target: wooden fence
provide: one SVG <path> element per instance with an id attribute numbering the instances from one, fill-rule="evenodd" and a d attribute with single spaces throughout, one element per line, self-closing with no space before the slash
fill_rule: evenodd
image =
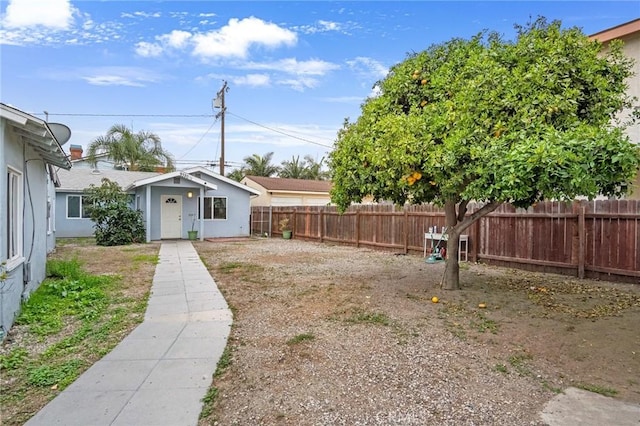
<path id="1" fill-rule="evenodd" d="M 626 282 L 640 283 L 640 200 L 600 200 L 596 201 L 577 201 L 572 203 L 552 202 L 539 203 L 528 209 L 517 209 L 510 205 L 500 206 L 497 210 L 475 222 L 464 234 L 469 234 L 469 260 L 523 269 Z M 279 236 L 278 223 L 285 216 L 290 219 L 294 238 L 381 249 L 404 253 L 423 254 L 425 242 L 424 235 L 430 227 L 442 228 L 445 224 L 444 209 L 431 205 L 408 206 L 398 209 L 391 205 L 355 205 L 341 215 L 334 207 L 252 207 L 252 233 L 263 235 Z M 469 205 L 469 214 L 479 206 Z"/>

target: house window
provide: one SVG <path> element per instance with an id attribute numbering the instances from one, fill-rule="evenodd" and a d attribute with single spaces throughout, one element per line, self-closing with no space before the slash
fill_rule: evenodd
<path id="1" fill-rule="evenodd" d="M 23 225 L 22 218 L 22 211 L 21 207 L 23 202 L 22 197 L 22 188 L 23 182 L 21 173 L 14 169 L 8 167 L 7 180 L 7 249 L 7 269 L 12 269 L 16 263 L 20 261 L 22 257 L 22 229 Z"/>
<path id="2" fill-rule="evenodd" d="M 227 197 L 204 197 L 204 219 L 227 220 Z M 198 219 L 202 218 L 201 217 L 200 210 L 200 197 L 198 197 Z"/>
<path id="3" fill-rule="evenodd" d="M 72 219 L 86 218 L 90 218 L 87 207 L 88 205 L 86 198 L 80 195 L 68 195 L 67 198 L 67 218 Z"/>

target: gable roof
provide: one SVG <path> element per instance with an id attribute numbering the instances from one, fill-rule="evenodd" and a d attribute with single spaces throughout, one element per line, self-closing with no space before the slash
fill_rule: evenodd
<path id="1" fill-rule="evenodd" d="M 616 39 L 630 35 L 635 33 L 640 32 L 640 18 L 636 19 L 596 33 L 589 36 L 592 40 L 594 39 L 599 41 L 603 43 L 611 40 Z"/>
<path id="2" fill-rule="evenodd" d="M 67 170 L 71 168 L 71 164 L 67 156 L 47 123 L 43 120 L 3 103 L 0 103 L 0 117 L 8 121 L 8 126 L 12 129 L 15 134 L 19 136 L 21 141 L 32 147 L 44 160 L 47 163 Z"/>
<path id="3" fill-rule="evenodd" d="M 62 170 L 58 171 L 61 186 L 55 190 L 58 192 L 81 192 L 92 184 L 96 186 L 101 186 L 103 177 L 115 182 L 124 189 L 131 185 L 136 181 L 160 175 L 156 172 L 127 171 L 112 169 L 95 169 L 78 167 L 67 170 Z"/>
<path id="4" fill-rule="evenodd" d="M 203 167 L 198 166 L 180 171 L 176 171 L 168 173 L 160 174 L 136 181 L 131 183 L 125 190 L 128 190 L 169 179 L 173 179 L 175 177 L 180 177 L 196 183 L 210 189 L 217 189 L 217 186 L 207 181 L 194 176 L 195 173 L 205 174 L 212 178 L 226 183 L 255 195 L 260 195 L 260 192 L 254 189 L 241 184 L 231 179 L 225 177 L 209 170 Z"/>
<path id="5" fill-rule="evenodd" d="M 245 176 L 245 179 L 248 179 L 262 186 L 268 191 L 308 192 L 319 193 L 329 193 L 332 186 L 332 182 L 328 181 L 298 179 L 282 178 L 278 178 L 255 176 Z"/>

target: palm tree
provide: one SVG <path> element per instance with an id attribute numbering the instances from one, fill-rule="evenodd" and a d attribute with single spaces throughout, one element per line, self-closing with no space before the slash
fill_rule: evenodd
<path id="1" fill-rule="evenodd" d="M 226 177 L 233 180 L 239 182 L 243 179 L 245 175 L 242 167 L 238 169 L 234 169 L 232 172 L 228 173 Z"/>
<path id="2" fill-rule="evenodd" d="M 292 156 L 292 161 L 286 161 L 286 160 L 281 163 L 282 167 L 281 167 L 278 175 L 282 178 L 305 179 L 307 178 L 307 169 L 304 163 L 300 161 L 299 156 Z"/>
<path id="3" fill-rule="evenodd" d="M 106 153 L 109 159 L 126 166 L 128 170 L 135 171 L 155 171 L 158 166 L 164 167 L 166 170 L 170 171 L 174 169 L 173 159 L 170 153 L 162 148 L 160 138 L 156 134 L 145 131 L 140 131 L 136 133 L 124 125 L 119 124 L 111 127 L 104 136 L 99 136 L 91 142 L 88 148 L 88 159 L 91 164 L 95 165 L 97 162 L 97 154 Z"/>
<path id="4" fill-rule="evenodd" d="M 306 163 L 305 167 L 306 173 L 306 179 L 315 180 L 327 180 L 331 174 L 329 172 L 323 169 L 325 159 L 323 156 L 317 163 L 310 154 L 304 157 Z"/>
<path id="5" fill-rule="evenodd" d="M 256 154 L 245 157 L 243 160 L 245 164 L 242 169 L 242 173 L 246 175 L 270 177 L 279 172 L 279 167 L 271 164 L 271 162 L 274 152 L 269 152 L 263 156 Z"/>

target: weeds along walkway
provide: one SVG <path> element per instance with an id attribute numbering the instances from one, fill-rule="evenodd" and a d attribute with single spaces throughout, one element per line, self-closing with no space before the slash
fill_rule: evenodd
<path id="1" fill-rule="evenodd" d="M 190 242 L 186 241 L 162 243 L 144 321 L 111 352 L 89 369 L 31 419 L 26 425 L 196 425 L 202 406 L 202 401 L 211 383 L 213 373 L 225 347 L 232 321 L 232 315 L 225 300 Z"/>

